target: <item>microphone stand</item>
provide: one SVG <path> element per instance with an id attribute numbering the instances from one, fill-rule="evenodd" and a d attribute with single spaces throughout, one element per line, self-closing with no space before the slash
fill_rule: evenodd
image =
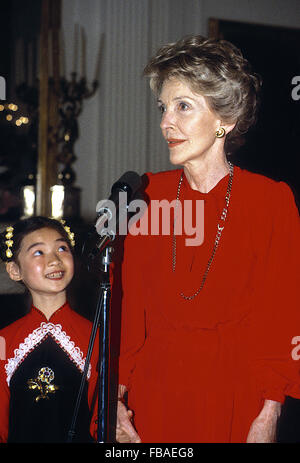
<path id="1" fill-rule="evenodd" d="M 93 250 L 85 251 L 89 247 L 86 241 L 83 245 L 82 254 L 87 253 L 88 257 L 92 260 L 100 253 L 102 257 L 103 271 L 103 275 L 100 287 L 100 294 L 98 299 L 97 306 L 92 329 L 83 373 L 72 420 L 67 439 L 69 443 L 74 439 L 76 423 L 82 396 L 88 372 L 91 357 L 98 328 L 99 328 L 99 355 L 98 380 L 97 443 L 101 443 L 108 442 L 109 426 L 109 399 L 109 352 L 110 342 L 109 338 L 110 330 L 110 309 L 111 289 L 109 267 L 111 263 L 111 255 L 114 249 L 106 244 L 114 240 L 116 235 L 111 228 L 103 235 L 101 239 L 97 239 L 96 245 Z M 141 185 L 139 176 L 133 172 L 128 172 L 113 186 L 112 193 L 115 187 L 114 194 L 121 192 L 127 193 L 126 210 L 125 218 L 123 215 L 121 220 L 128 220 L 133 213 L 128 214 L 128 193 L 130 198 L 144 198 L 137 190 Z M 102 226 L 109 219 L 104 206 L 104 218 L 100 222 Z M 129 183 L 122 183 L 122 179 L 128 179 Z M 120 215 L 116 224 L 119 225 Z M 93 243 L 92 237 L 88 240 Z"/>
<path id="2" fill-rule="evenodd" d="M 98 408 L 98 418 L 97 441 L 99 443 L 103 443 L 108 441 L 109 425 L 108 409 L 109 385 L 109 348 L 110 344 L 109 340 L 110 322 L 110 310 L 111 288 L 109 269 L 111 262 L 111 254 L 113 250 L 111 247 L 106 247 L 104 252 L 105 254 L 103 258 L 104 272 L 102 281 L 100 286 L 102 294 L 101 301 L 102 299 L 102 304 L 99 328 L 103 327 L 101 331 L 102 336 L 99 335 L 99 362 L 101 357 L 101 363 L 99 363 L 99 385 Z"/>
<path id="3" fill-rule="evenodd" d="M 100 286 L 100 292 L 93 324 L 83 373 L 71 424 L 68 434 L 67 442 L 70 443 L 74 440 L 76 423 L 83 392 L 86 379 L 88 372 L 91 357 L 98 328 L 99 328 L 99 354 L 98 377 L 98 396 L 97 443 L 103 443 L 108 441 L 108 433 L 109 429 L 108 418 L 109 362 L 109 337 L 110 315 L 110 309 L 111 287 L 109 270 L 111 262 L 111 255 L 113 251 L 113 247 L 107 246 L 104 250 L 102 255 L 103 271 L 103 277 Z"/>

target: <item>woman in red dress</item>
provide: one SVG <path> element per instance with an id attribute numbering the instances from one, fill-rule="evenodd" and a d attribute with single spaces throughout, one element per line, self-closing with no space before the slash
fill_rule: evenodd
<path id="1" fill-rule="evenodd" d="M 228 159 L 241 137 L 255 121 L 260 80 L 237 48 L 230 43 L 194 36 L 163 47 L 146 67 L 145 72 L 158 99 L 158 107 L 162 114 L 161 129 L 169 148 L 170 160 L 178 169 L 156 174 L 146 173 L 148 202 L 148 235 L 129 233 L 125 240 L 122 273 L 122 314 L 117 437 L 134 442 L 275 442 L 276 426 L 286 396 L 300 398 L 299 374 L 300 364 L 293 352 L 300 330 L 300 316 L 298 296 L 300 249 L 299 244 L 299 216 L 292 193 L 287 185 L 233 166 Z M 155 199 L 175 204 L 170 234 L 163 230 L 164 220 L 158 233 L 153 233 Z M 187 225 L 187 206 L 192 204 L 194 214 L 194 237 Z M 181 234 L 177 222 L 180 210 L 184 219 Z"/>

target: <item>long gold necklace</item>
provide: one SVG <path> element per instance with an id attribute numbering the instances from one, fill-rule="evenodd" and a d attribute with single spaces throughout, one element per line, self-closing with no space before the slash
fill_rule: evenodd
<path id="1" fill-rule="evenodd" d="M 228 211 L 231 193 L 233 180 L 234 170 L 234 166 L 228 161 L 229 169 L 229 177 L 225 199 L 225 205 L 222 211 L 219 221 L 217 225 L 217 231 L 212 252 L 207 264 L 200 286 L 194 294 L 190 296 L 186 296 L 181 291 L 180 296 L 187 301 L 193 300 L 200 292 L 203 288 L 216 253 L 222 234 Z M 175 272 L 176 268 L 176 244 L 175 223 L 174 219 L 173 235 L 172 240 L 172 271 Z M 176 216 L 176 212 L 179 201 L 182 182 L 184 177 L 184 173 L 182 172 L 179 182 L 177 190 L 176 204 L 175 209 L 175 218 Z"/>

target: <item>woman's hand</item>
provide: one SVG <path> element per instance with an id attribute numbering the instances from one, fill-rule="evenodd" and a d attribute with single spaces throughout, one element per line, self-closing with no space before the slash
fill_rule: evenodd
<path id="1" fill-rule="evenodd" d="M 247 443 L 272 443 L 276 442 L 276 434 L 277 422 L 280 415 L 281 409 L 281 403 L 270 400 L 265 400 L 264 406 L 262 410 L 255 420 L 252 422 L 247 438 Z"/>
<path id="2" fill-rule="evenodd" d="M 122 443 L 141 443 L 141 440 L 137 433 L 132 424 L 132 419 L 133 415 L 132 411 L 127 409 L 125 405 L 119 400 L 118 402 L 117 413 L 116 439 L 117 442 Z"/>
<path id="3" fill-rule="evenodd" d="M 119 387 L 119 397 L 117 409 L 117 414 L 116 437 L 116 441 L 120 443 L 141 443 L 141 440 L 134 427 L 132 423 L 133 413 L 130 409 L 129 411 L 122 401 L 122 399 L 126 390 L 125 386 L 121 385 Z"/>

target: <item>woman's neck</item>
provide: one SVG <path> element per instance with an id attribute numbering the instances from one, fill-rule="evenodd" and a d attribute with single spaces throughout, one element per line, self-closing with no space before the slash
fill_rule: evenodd
<path id="1" fill-rule="evenodd" d="M 184 167 L 184 171 L 189 184 L 192 189 L 198 191 L 202 193 L 207 193 L 215 187 L 219 182 L 223 178 L 229 173 L 229 165 L 224 155 L 224 159 L 214 162 L 204 162 L 206 160 L 187 163 Z"/>
<path id="2" fill-rule="evenodd" d="M 66 303 L 66 292 L 64 292 L 54 296 L 52 294 L 51 296 L 45 295 L 38 295 L 36 294 L 32 295 L 32 302 L 35 308 L 36 307 L 41 312 L 45 315 L 48 321 L 54 313 L 55 312 Z"/>

